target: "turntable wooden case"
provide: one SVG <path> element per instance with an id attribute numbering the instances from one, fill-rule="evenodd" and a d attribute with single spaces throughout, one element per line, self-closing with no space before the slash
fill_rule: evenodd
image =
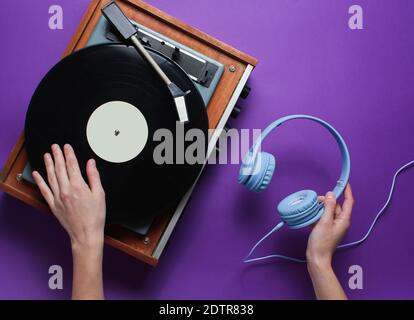
<path id="1" fill-rule="evenodd" d="M 145 26 L 222 63 L 225 67 L 225 71 L 207 108 L 210 128 L 223 129 L 253 69 L 257 65 L 257 60 L 248 55 L 241 52 L 157 9 L 139 0 L 117 0 L 119 5 L 129 18 Z M 176 207 L 158 217 L 152 225 L 146 236 L 141 236 L 119 225 L 109 225 L 105 231 L 105 242 L 110 245 L 155 267 L 188 201 L 195 185 L 184 197 Z M 27 156 L 24 144 L 24 135 L 21 134 L 12 151 L 0 175 L 0 188 L 7 193 L 36 208 L 49 211 L 48 207 L 37 188 L 32 184 L 21 179 L 21 174 L 27 162 Z M 101 15 L 101 8 L 107 4 L 109 0 L 93 0 L 89 6 L 78 28 L 65 51 L 63 56 L 68 55 L 86 45 L 91 34 Z M 209 138 L 210 147 L 215 145 L 218 137 L 213 135 Z"/>

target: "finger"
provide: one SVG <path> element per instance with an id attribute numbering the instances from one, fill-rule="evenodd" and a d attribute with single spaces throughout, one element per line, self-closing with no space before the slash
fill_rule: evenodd
<path id="1" fill-rule="evenodd" d="M 325 196 L 318 196 L 318 201 L 322 203 L 324 203 L 325 199 Z"/>
<path id="2" fill-rule="evenodd" d="M 65 163 L 65 160 L 62 152 L 60 148 L 57 144 L 52 145 L 53 158 L 54 156 L 55 170 L 57 179 L 60 189 L 61 190 L 67 188 L 68 184 L 69 184 L 69 180 Z"/>
<path id="3" fill-rule="evenodd" d="M 342 210 L 341 205 L 338 203 L 337 202 L 335 209 L 335 213 L 334 218 L 336 219 L 341 216 Z"/>
<path id="4" fill-rule="evenodd" d="M 48 204 L 51 209 L 54 205 L 54 197 L 52 192 L 42 177 L 37 171 L 33 171 L 32 174 L 32 176 L 35 182 L 39 188 L 42 195 Z"/>
<path id="5" fill-rule="evenodd" d="M 321 218 L 321 221 L 328 222 L 332 222 L 334 218 L 334 214 L 336 205 L 336 199 L 334 194 L 332 193 L 334 192 L 328 192 L 325 197 L 324 206 L 324 213 Z"/>
<path id="6" fill-rule="evenodd" d="M 94 192 L 102 192 L 103 188 L 101 182 L 99 173 L 96 167 L 96 163 L 94 159 L 90 159 L 87 163 L 86 171 L 87 173 L 89 185 L 93 193 Z"/>
<path id="7" fill-rule="evenodd" d="M 348 183 L 345 189 L 344 194 L 344 200 L 342 214 L 341 216 L 342 218 L 350 220 L 354 203 L 354 198 L 352 193 L 352 189 L 349 183 Z"/>
<path id="8" fill-rule="evenodd" d="M 59 187 L 58 182 L 56 176 L 54 164 L 52 157 L 49 153 L 44 154 L 44 159 L 49 185 L 55 197 L 59 197 Z"/>
<path id="9" fill-rule="evenodd" d="M 77 158 L 71 145 L 65 143 L 64 148 L 64 156 L 65 154 L 67 172 L 70 180 L 78 180 L 82 178 L 81 172 L 79 166 Z"/>

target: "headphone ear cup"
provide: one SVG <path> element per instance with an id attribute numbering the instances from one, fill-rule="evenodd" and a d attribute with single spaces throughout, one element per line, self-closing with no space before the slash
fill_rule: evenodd
<path id="1" fill-rule="evenodd" d="M 241 166 L 239 170 L 238 180 L 239 184 L 246 185 L 251 176 L 250 174 L 254 171 L 254 165 L 251 152 L 248 152 L 243 159 Z"/>
<path id="2" fill-rule="evenodd" d="M 272 154 L 265 152 L 261 152 L 262 160 L 262 165 L 264 170 L 263 175 L 260 182 L 257 187 L 257 192 L 260 192 L 266 190 L 270 183 L 272 179 L 274 173 L 276 169 L 276 162 L 275 158 Z"/>
<path id="3" fill-rule="evenodd" d="M 296 229 L 302 228 L 309 225 L 318 220 L 322 212 L 320 204 L 318 200 L 318 197 L 316 192 L 312 190 L 303 190 L 297 192 L 290 195 L 285 198 L 279 203 L 277 208 L 282 219 L 282 220 L 286 222 L 289 227 Z"/>
<path id="4" fill-rule="evenodd" d="M 273 175 L 276 168 L 276 162 L 275 158 L 272 154 L 265 152 L 261 152 L 257 154 L 254 164 L 248 159 L 244 160 L 239 172 L 239 183 L 244 185 L 250 190 L 254 192 L 260 192 L 265 190 L 269 185 Z"/>

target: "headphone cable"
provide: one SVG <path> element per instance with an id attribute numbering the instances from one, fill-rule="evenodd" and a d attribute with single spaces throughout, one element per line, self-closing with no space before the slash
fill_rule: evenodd
<path id="1" fill-rule="evenodd" d="M 360 239 L 356 241 L 339 245 L 338 244 L 337 249 L 343 249 L 353 247 L 361 244 L 368 238 L 377 222 L 386 209 L 389 205 L 391 201 L 394 191 L 396 183 L 396 180 L 400 173 L 413 165 L 414 165 L 414 159 L 401 167 L 396 171 L 393 177 L 392 182 L 388 196 L 387 200 L 375 217 L 368 230 L 364 236 Z M 259 245 L 274 233 L 283 227 L 284 222 L 280 222 L 268 233 L 257 242 L 253 247 L 248 254 L 243 260 L 244 263 L 247 263 L 260 261 L 277 258 L 280 259 L 300 263 L 306 263 L 306 259 L 301 258 L 297 258 L 284 255 L 277 254 L 273 254 L 266 256 L 255 258 L 250 258 L 251 256 Z"/>

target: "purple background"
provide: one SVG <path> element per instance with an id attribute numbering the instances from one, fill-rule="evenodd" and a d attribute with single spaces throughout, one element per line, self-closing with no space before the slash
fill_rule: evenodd
<path id="1" fill-rule="evenodd" d="M 203 2 L 188 0 L 150 0 L 152 4 L 196 27 L 258 58 L 260 63 L 251 78 L 252 94 L 243 104 L 243 113 L 229 124 L 237 128 L 263 128 L 273 119 L 292 113 L 305 113 L 321 117 L 333 124 L 343 135 L 348 144 L 352 160 L 351 181 L 356 199 L 352 226 L 346 239 L 353 240 L 362 235 L 385 200 L 393 172 L 402 164 L 414 158 L 413 145 L 414 138 L 413 117 L 414 38 L 413 34 L 414 4 L 411 0 L 366 1 L 296 0 L 262 1 L 254 6 L 251 1 L 212 0 Z M 305 265 L 276 261 L 249 266 L 240 263 L 242 258 L 254 243 L 278 221 L 275 208 L 279 200 L 293 191 L 308 188 L 324 193 L 335 184 L 339 170 L 339 153 L 333 139 L 321 128 L 311 123 L 299 122 L 281 128 L 266 141 L 264 148 L 277 156 L 279 169 L 268 191 L 259 195 L 251 193 L 237 184 L 238 165 L 209 166 L 156 269 L 151 268 L 112 248 L 105 248 L 104 277 L 107 298 L 161 299 L 192 298 L 312 299 L 314 295 Z M 25 114 L 31 95 L 44 74 L 57 62 L 87 7 L 89 0 L 19 0 L 1 0 L 0 27 L 3 45 L 0 55 L 0 163 L 3 164 L 23 127 Z M 67 237 L 53 217 L 37 211 L 2 193 L 0 199 L 0 298 L 25 298 L 58 299 L 71 297 L 71 255 Z M 350 298 L 414 298 L 413 210 L 411 206 L 414 176 L 414 169 L 400 177 L 392 204 L 366 243 L 358 248 L 336 254 L 335 269 Z M 267 254 L 273 250 L 289 254 L 302 255 L 305 251 L 307 231 L 291 231 L 284 229 L 261 248 L 257 254 Z M 56 2 L 64 8 L 64 31 L 48 30 L 48 7 Z M 348 28 L 348 7 L 356 2 L 364 8 L 364 30 L 352 31 Z M 48 267 L 58 263 L 64 267 L 64 290 L 53 291 L 48 288 Z M 362 265 L 364 272 L 364 290 L 348 290 L 348 268 L 354 264 Z"/>

